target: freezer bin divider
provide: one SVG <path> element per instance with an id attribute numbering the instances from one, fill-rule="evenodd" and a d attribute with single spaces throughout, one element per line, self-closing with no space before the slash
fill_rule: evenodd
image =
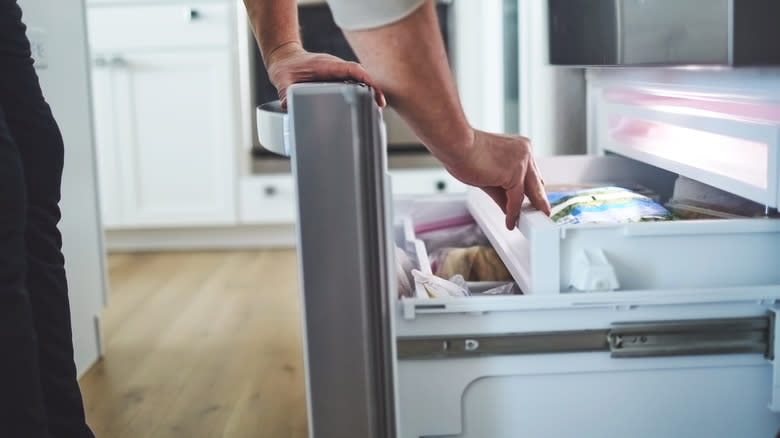
<path id="1" fill-rule="evenodd" d="M 474 357 L 497 355 L 510 355 L 591 352 L 610 352 L 612 358 L 632 358 L 697 355 L 759 353 L 771 360 L 774 355 L 774 312 L 766 316 L 749 318 L 729 318 L 671 321 L 629 322 L 614 322 L 609 329 L 579 330 L 505 334 L 416 337 L 400 337 L 397 341 L 397 355 L 400 360 L 435 359 Z"/>

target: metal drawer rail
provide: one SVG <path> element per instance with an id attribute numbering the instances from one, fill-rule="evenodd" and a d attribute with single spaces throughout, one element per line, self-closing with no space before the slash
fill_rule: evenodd
<path id="1" fill-rule="evenodd" d="M 613 358 L 627 358 L 694 355 L 760 353 L 771 359 L 774 327 L 774 313 L 767 316 L 751 318 L 717 319 L 615 323 L 609 329 L 490 335 L 427 337 L 402 337 L 397 340 L 397 354 L 399 359 L 437 359 L 475 357 L 498 355 L 513 355 L 588 352 L 610 352 Z"/>

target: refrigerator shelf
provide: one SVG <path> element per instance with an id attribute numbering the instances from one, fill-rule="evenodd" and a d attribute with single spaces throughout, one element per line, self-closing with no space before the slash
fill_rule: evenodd
<path id="1" fill-rule="evenodd" d="M 761 218 L 718 220 L 688 220 L 634 223 L 558 225 L 543 214 L 528 207 L 521 215 L 517 228 L 510 231 L 505 228 L 502 213 L 489 197 L 480 191 L 472 189 L 467 196 L 468 208 L 502 258 L 520 287 L 526 295 L 570 293 L 581 292 L 572 288 L 575 278 L 582 274 L 580 260 L 589 252 L 603 253 L 616 274 L 621 290 L 637 290 L 710 287 L 715 288 L 780 284 L 780 270 L 776 269 L 776 252 L 780 244 L 780 220 Z M 542 157 L 537 162 L 547 184 L 622 182 L 637 183 L 654 190 L 665 200 L 669 198 L 676 175 L 658 168 L 622 157 L 582 157 Z M 594 284 L 609 284 L 608 278 Z M 599 275 L 599 271 L 593 268 L 592 275 Z"/>
<path id="2" fill-rule="evenodd" d="M 776 98 L 776 93 L 767 92 L 757 93 L 744 90 L 723 90 L 700 84 L 696 91 L 680 91 L 656 84 L 630 82 L 606 85 L 597 78 L 593 86 L 604 85 L 590 90 L 592 104 L 589 122 L 592 142 L 600 149 L 638 160 L 676 173 L 771 207 L 780 206 L 780 102 Z"/>

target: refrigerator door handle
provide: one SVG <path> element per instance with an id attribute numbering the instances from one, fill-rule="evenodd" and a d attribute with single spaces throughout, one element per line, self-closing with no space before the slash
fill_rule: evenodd
<path id="1" fill-rule="evenodd" d="M 256 110 L 256 119 L 258 139 L 261 146 L 267 150 L 278 155 L 286 157 L 290 157 L 289 117 L 286 109 L 282 109 L 281 102 L 277 100 L 259 105 Z"/>

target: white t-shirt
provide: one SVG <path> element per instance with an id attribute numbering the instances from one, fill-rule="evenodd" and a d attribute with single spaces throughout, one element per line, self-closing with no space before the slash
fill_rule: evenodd
<path id="1" fill-rule="evenodd" d="M 416 10 L 426 0 L 327 0 L 334 17 L 335 22 L 344 30 L 359 30 L 380 27 L 401 20 Z"/>

